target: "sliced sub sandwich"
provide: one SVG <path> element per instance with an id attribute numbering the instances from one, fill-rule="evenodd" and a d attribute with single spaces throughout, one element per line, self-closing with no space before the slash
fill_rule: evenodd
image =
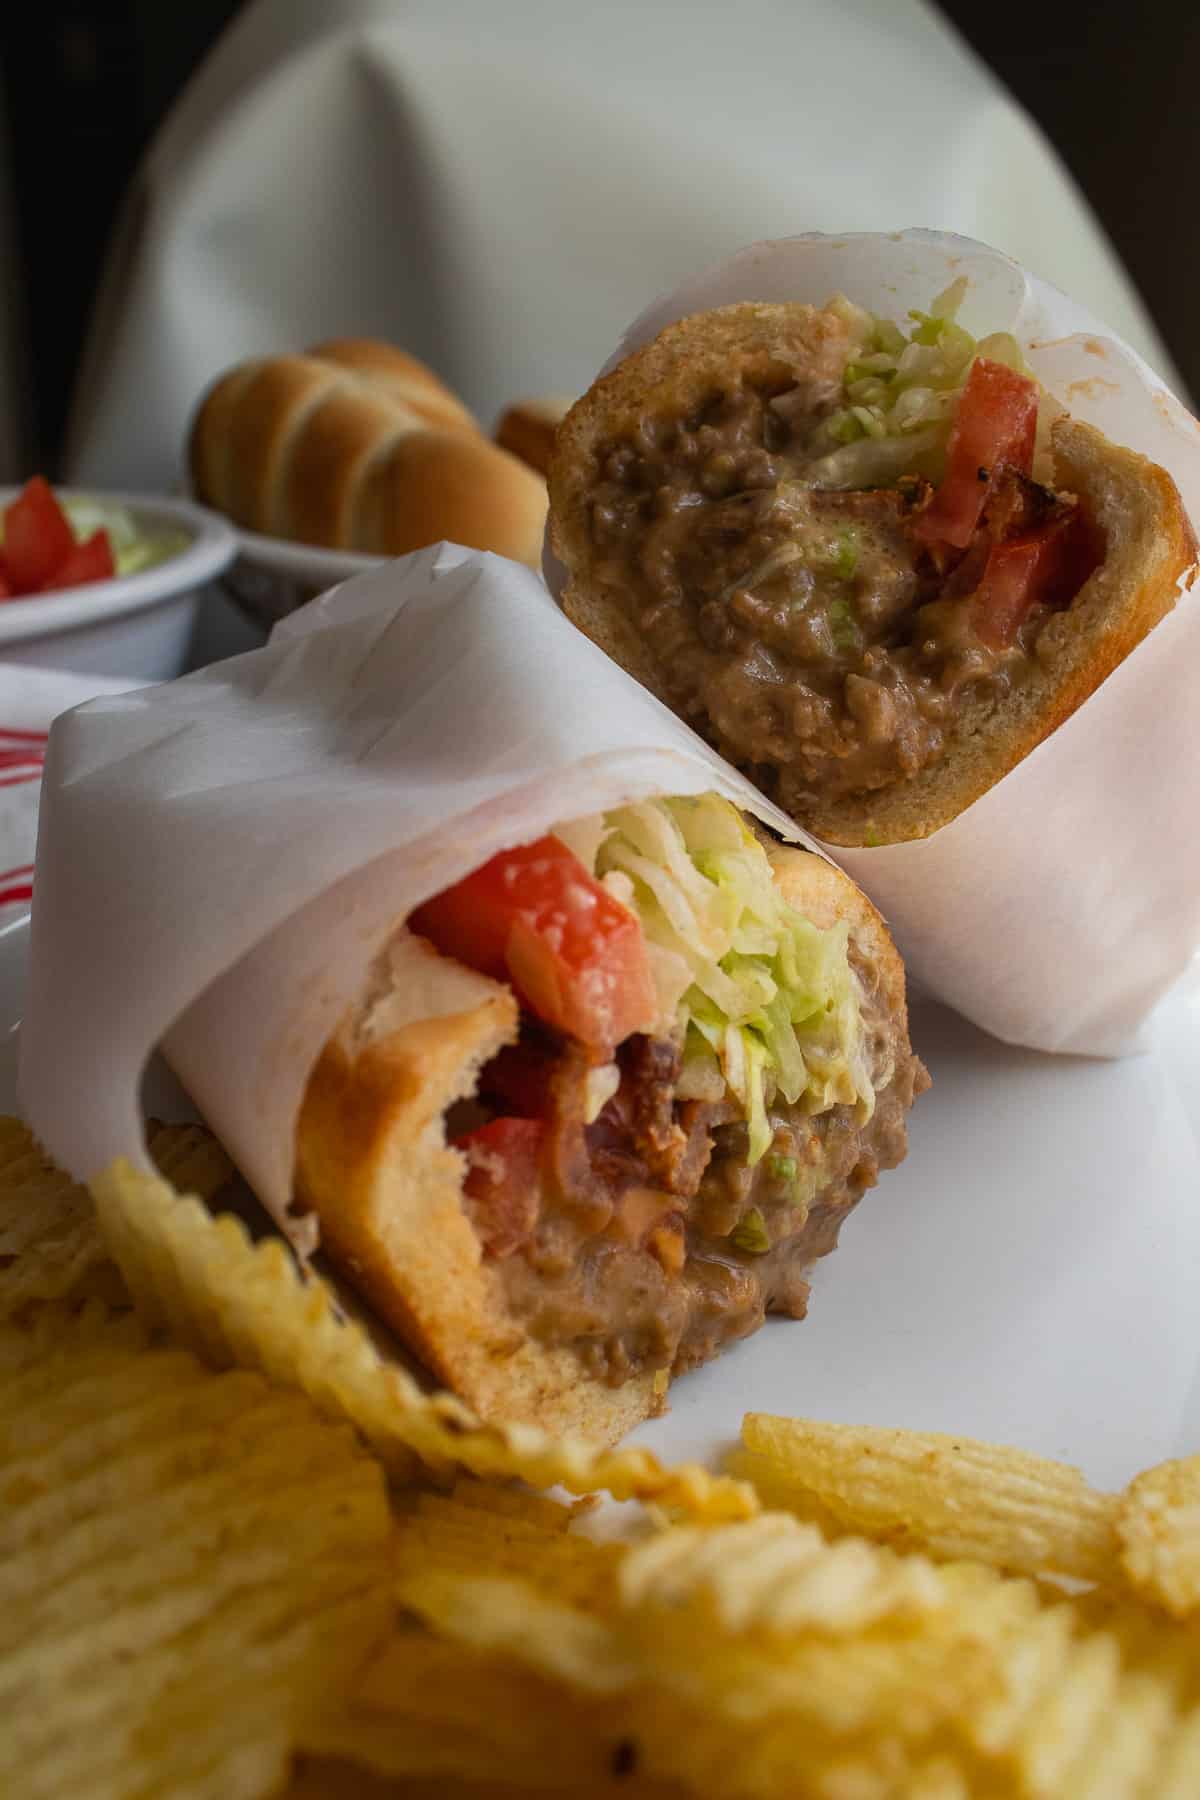
<path id="1" fill-rule="evenodd" d="M 907 1109 L 929 1080 L 909 1044 L 902 965 L 881 918 L 849 879 L 812 852 L 766 846 L 725 799 L 708 796 L 636 803 L 503 853 L 415 911 L 379 956 L 368 989 L 326 1046 L 307 1084 L 297 1135 L 297 1197 L 319 1220 L 321 1243 L 333 1261 L 435 1373 L 487 1417 L 525 1420 L 610 1441 L 662 1406 L 669 1380 L 759 1327 L 766 1313 L 805 1314 L 810 1266 L 835 1246 L 842 1221 L 867 1189 L 905 1154 Z"/>
<path id="2" fill-rule="evenodd" d="M 595 384 L 563 421 L 550 474 L 552 547 L 568 573 L 561 604 L 578 625 L 798 820 L 833 844 L 874 845 L 926 837 L 957 816 L 1069 717 L 1171 608 L 1197 547 L 1176 487 L 1165 471 L 1063 412 L 1026 372 L 1016 341 L 1001 333 L 977 343 L 953 319 L 966 283 L 955 284 L 906 334 L 839 297 L 826 306 L 742 303 L 681 319 Z"/>

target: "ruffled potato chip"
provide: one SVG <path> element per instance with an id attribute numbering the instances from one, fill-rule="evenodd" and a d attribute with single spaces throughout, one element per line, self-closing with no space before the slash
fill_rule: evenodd
<path id="1" fill-rule="evenodd" d="M 27 1134 L 0 1121 L 0 1224 L 25 1233 L 0 1281 L 24 1262 L 25 1295 L 0 1339 L 0 1786 L 46 1800 L 144 1795 L 297 1800 L 513 1800 L 533 1793 L 786 1800 L 1179 1800 L 1200 1794 L 1200 1638 L 1120 1595 L 1118 1583 L 1183 1616 L 1197 1603 L 1200 1459 L 1146 1472 L 1121 1496 L 1095 1495 L 1074 1469 L 969 1440 L 748 1417 L 737 1468 L 790 1510 L 759 1515 L 744 1484 L 662 1466 L 644 1451 L 605 1452 L 523 1428 L 486 1426 L 450 1395 L 427 1395 L 341 1311 L 332 1288 L 299 1270 L 287 1249 L 123 1166 L 97 1181 L 93 1203 L 48 1165 Z M 591 1538 L 577 1526 L 594 1501 L 570 1505 L 514 1482 L 651 1501 L 634 1541 Z M 154 1150 L 180 1181 L 215 1193 L 230 1167 L 202 1127 L 157 1137 Z M 1085 1596 L 1004 1572 L 1021 1569 L 1108 1584 Z M 389 1522 L 381 1477 L 347 1422 L 400 1477 Z M 418 1477 L 457 1471 L 452 1492 L 431 1491 Z M 693 1522 L 662 1529 L 667 1508 L 691 1513 Z"/>
<path id="2" fill-rule="evenodd" d="M 12 1117 L 0 1117 L 0 1319 L 28 1318 L 34 1308 L 42 1304 L 100 1298 L 113 1308 L 129 1305 L 126 1289 L 99 1227 L 94 1204 L 86 1188 L 75 1183 L 46 1156 L 26 1126 Z M 146 1130 L 150 1155 L 164 1175 L 205 1200 L 213 1196 L 229 1181 L 234 1170 L 230 1159 L 209 1131 L 198 1124 L 166 1125 L 151 1120 Z"/>
<path id="3" fill-rule="evenodd" d="M 923 1549 L 940 1558 L 972 1557 L 1012 1573 L 1064 1575 L 1086 1581 L 1109 1582 L 1119 1579 L 1115 1497 L 1092 1490 L 1077 1469 L 1021 1451 L 957 1436 L 786 1419 L 750 1413 L 743 1422 L 743 1447 L 729 1458 L 729 1467 L 754 1483 L 765 1503 L 905 1549 Z"/>
<path id="4" fill-rule="evenodd" d="M 22 1316 L 39 1303 L 95 1297 L 120 1305 L 125 1291 L 97 1223 L 94 1206 L 86 1189 L 74 1183 L 46 1157 L 25 1125 L 14 1119 L 0 1116 L 0 1320 Z"/>
<path id="5" fill-rule="evenodd" d="M 1135 1477 L 1119 1500 L 1117 1524 L 1122 1566 L 1134 1591 L 1180 1618 L 1200 1609 L 1200 1455 L 1159 1465 Z"/>
<path id="6" fill-rule="evenodd" d="M 271 1238 L 254 1245 L 241 1222 L 227 1214 L 215 1218 L 194 1200 L 182 1199 L 165 1183 L 119 1162 L 94 1182 L 93 1192 L 105 1236 L 139 1310 L 218 1366 L 258 1367 L 278 1381 L 301 1387 L 324 1411 L 351 1419 L 396 1474 L 411 1474 L 419 1463 L 440 1473 L 457 1466 L 482 1476 L 519 1477 L 535 1488 L 562 1486 L 578 1494 L 605 1490 L 618 1499 L 649 1499 L 699 1518 L 744 1518 L 758 1509 L 748 1486 L 693 1465 L 667 1469 L 644 1448 L 607 1451 L 575 1438 L 556 1439 L 531 1426 L 484 1423 L 451 1394 L 425 1394 L 404 1368 L 384 1361 L 361 1328 L 341 1314 L 331 1289 L 314 1273 L 302 1274 L 282 1240 Z"/>
<path id="7" fill-rule="evenodd" d="M 235 1169 L 229 1156 L 212 1132 L 205 1126 L 195 1122 L 168 1124 L 153 1119 L 147 1122 L 146 1133 L 147 1147 L 151 1158 L 162 1177 L 180 1191 L 207 1201 L 217 1196 L 234 1179 Z"/>
<path id="8" fill-rule="evenodd" d="M 728 1631 L 792 1632 L 806 1627 L 827 1633 L 850 1634 L 889 1618 L 921 1619 L 948 1606 L 947 1586 L 930 1563 L 919 1556 L 901 1558 L 861 1540 L 847 1539 L 830 1546 L 817 1528 L 800 1524 L 787 1514 L 770 1514 L 719 1531 L 679 1528 L 629 1553 L 621 1568 L 620 1589 L 625 1607 L 666 1607 L 676 1614 L 697 1600 Z"/>
<path id="9" fill-rule="evenodd" d="M 324 1738 L 324 1752 L 409 1780 L 436 1775 L 449 1798 L 457 1781 L 488 1781 L 501 1773 L 520 1793 L 689 1795 L 726 1800 L 895 1800 L 909 1792 L 949 1800 L 947 1789 L 913 1785 L 930 1759 L 912 1757 L 897 1738 L 841 1743 L 791 1717 L 757 1723 L 751 1731 L 643 1681 L 623 1694 L 590 1695 L 501 1655 L 411 1633 L 396 1637 L 371 1663 L 340 1718 L 319 1720 L 315 1735 Z"/>
<path id="10" fill-rule="evenodd" d="M 399 1533 L 397 1590 L 406 1618 L 417 1618 L 447 1659 L 457 1647 L 466 1671 L 486 1671 L 489 1683 L 523 1680 L 579 1732 L 624 1730 L 642 1773 L 669 1774 L 695 1793 L 829 1797 L 1010 1795 L 1045 1800 L 1061 1794 L 1146 1800 L 1190 1763 L 1187 1710 L 1200 1673 L 1200 1642 L 1111 1597 L 1077 1601 L 974 1561 L 939 1564 L 844 1539 L 828 1546 L 808 1527 L 774 1516 L 720 1528 L 677 1527 L 631 1546 L 590 1546 L 617 1554 L 611 1579 L 594 1602 L 559 1581 L 552 1557 L 575 1537 L 565 1508 L 532 1520 L 514 1495 L 515 1530 L 501 1515 L 480 1529 L 468 1517 L 489 1488 L 463 1483 L 461 1498 L 427 1497 Z M 375 1662 L 352 1704 L 366 1703 L 371 1723 L 359 1750 L 393 1768 L 483 1770 L 521 1752 L 508 1738 L 510 1714 L 490 1720 L 486 1696 L 473 1714 L 469 1761 L 423 1762 L 447 1754 L 421 1739 L 417 1703 L 397 1692 L 398 1671 L 423 1642 L 410 1627 Z"/>
<path id="11" fill-rule="evenodd" d="M 556 1731 L 575 1741 L 591 1778 L 604 1743 L 620 1739 L 641 1774 L 672 1777 L 692 1792 L 760 1800 L 809 1795 L 825 1800 L 1010 1796 L 1015 1800 L 1148 1800 L 1187 1794 L 1200 1743 L 1187 1698 L 1195 1692 L 1200 1647 L 1126 1607 L 1098 1629 L 1084 1607 L 1046 1604 L 1034 1585 L 972 1565 L 946 1565 L 947 1610 L 910 1622 L 907 1632 L 876 1627 L 831 1637 L 808 1629 L 773 1635 L 768 1651 L 710 1618 L 707 1634 L 638 1605 L 632 1613 L 588 1616 L 545 1596 L 532 1580 L 420 1570 L 401 1581 L 401 1598 L 434 1636 L 438 1694 L 426 1707 L 415 1694 L 416 1670 L 431 1641 L 408 1629 L 373 1660 L 340 1725 L 344 1750 L 397 1772 L 476 1773 L 515 1767 L 532 1788 L 558 1785 L 569 1753 Z"/>
<path id="12" fill-rule="evenodd" d="M 1190 1800 L 1200 1792 L 1200 1708 L 1194 1708 L 1177 1722 L 1166 1738 L 1161 1751 L 1153 1787 L 1147 1785 L 1145 1792 L 1154 1794 L 1154 1800 Z"/>
<path id="13" fill-rule="evenodd" d="M 131 1316 L 112 1321 L 95 1306 L 26 1329 L 0 1328 L 0 1468 L 0 1791 L 34 1800 L 131 1800 L 152 1794 L 254 1800 L 280 1785 L 298 1721 L 346 1680 L 386 1628 L 389 1524 L 383 1476 L 348 1429 L 328 1423 L 301 1395 L 276 1389 L 252 1372 L 215 1375 L 185 1351 L 147 1349 Z"/>
<path id="14" fill-rule="evenodd" d="M 397 1580 L 402 1584 L 407 1573 L 482 1571 L 536 1580 L 539 1593 L 592 1612 L 611 1611 L 616 1603 L 618 1574 L 626 1552 L 623 1543 L 597 1541 L 567 1530 L 579 1510 L 519 1489 L 468 1479 L 459 1480 L 452 1494 L 418 1493 L 413 1511 L 401 1521 L 396 1550 Z"/>
<path id="15" fill-rule="evenodd" d="M 552 1551 L 571 1545 L 571 1537 L 530 1534 L 515 1556 L 479 1556 L 477 1534 L 460 1532 L 447 1506 L 434 1500 L 428 1507 L 438 1531 L 432 1542 L 420 1519 L 403 1523 L 399 1536 L 397 1590 L 403 1609 L 438 1635 L 486 1656 L 505 1658 L 580 1695 L 629 1698 L 645 1690 L 725 1721 L 726 1731 L 787 1715 L 799 1734 L 848 1742 L 873 1729 L 920 1739 L 986 1691 L 995 1638 L 1023 1622 L 1038 1603 L 1033 1588 L 983 1572 L 962 1575 L 864 1543 L 825 1544 L 818 1533 L 782 1515 L 721 1527 L 678 1527 L 631 1547 L 587 1545 L 590 1554 L 615 1553 L 614 1580 L 597 1603 L 578 1598 L 559 1577 Z"/>

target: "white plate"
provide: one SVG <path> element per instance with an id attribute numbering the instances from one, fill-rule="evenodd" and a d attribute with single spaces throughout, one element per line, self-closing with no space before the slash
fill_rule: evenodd
<path id="1" fill-rule="evenodd" d="M 934 1075 L 934 1087 L 913 1112 L 908 1160 L 869 1194 L 846 1227 L 840 1249 L 818 1266 L 809 1320 L 776 1322 L 672 1388 L 672 1412 L 634 1434 L 666 1457 L 713 1459 L 736 1438 L 742 1414 L 749 1409 L 973 1433 L 1068 1459 L 1102 1485 L 1118 1485 L 1145 1464 L 1200 1443 L 1200 1066 L 1200 982 L 1167 1001 L 1154 1021 L 1152 1052 L 1121 1064 L 1049 1057 L 1002 1046 L 940 1007 L 915 1007 L 912 1037 Z M 0 932 L 0 1112 L 15 1109 L 16 1041 L 28 952 L 27 921 Z M 159 1064 L 147 1076 L 146 1108 L 160 1117 L 188 1116 L 186 1098 Z"/>
<path id="2" fill-rule="evenodd" d="M 189 500 L 152 495 L 60 488 L 55 490 L 63 500 L 88 498 L 128 510 L 148 533 L 165 530 L 184 531 L 189 541 L 183 549 L 141 571 L 47 594 L 5 602 L 0 609 L 0 661 L 23 660 L 55 667 L 153 680 L 179 673 L 193 620 L 194 597 L 225 570 L 237 552 L 236 534 L 224 519 Z M 0 488 L 0 509 L 16 496 L 18 488 Z"/>

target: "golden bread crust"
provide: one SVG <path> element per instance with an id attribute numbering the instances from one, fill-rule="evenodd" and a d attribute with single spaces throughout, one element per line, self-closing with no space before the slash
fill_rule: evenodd
<path id="1" fill-rule="evenodd" d="M 395 399 L 427 424 L 474 433 L 479 431 L 478 422 L 457 395 L 421 361 L 396 346 L 380 340 L 357 338 L 341 338 L 324 341 L 305 352 L 310 357 L 335 364 L 364 378 L 364 383 Z"/>
<path id="2" fill-rule="evenodd" d="M 334 384 L 336 376 L 327 366 L 305 357 L 263 359 L 253 364 L 244 380 L 240 370 L 231 371 L 206 397 L 192 433 L 192 463 L 194 479 L 200 467 L 210 468 L 218 458 L 224 479 L 220 487 L 198 489 L 199 497 L 229 515 L 239 526 L 269 532 L 278 507 L 277 495 L 284 475 L 286 452 L 291 441 Z"/>
<path id="3" fill-rule="evenodd" d="M 365 466 L 354 498 L 352 539 L 363 550 L 395 556 L 444 539 L 534 565 L 542 549 L 547 504 L 545 484 L 523 463 L 482 436 L 429 429 L 396 436 Z"/>

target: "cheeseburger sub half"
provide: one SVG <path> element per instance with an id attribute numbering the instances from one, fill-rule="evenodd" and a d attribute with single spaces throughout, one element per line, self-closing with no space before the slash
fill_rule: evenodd
<path id="1" fill-rule="evenodd" d="M 316 1214 L 329 1256 L 436 1374 L 486 1416 L 522 1419 L 611 1441 L 661 1406 L 669 1379 L 758 1328 L 767 1312 L 804 1315 L 811 1264 L 834 1247 L 841 1223 L 866 1189 L 905 1155 L 907 1109 L 929 1080 L 909 1044 L 902 965 L 881 918 L 849 879 L 812 852 L 765 846 L 729 802 L 714 795 L 631 804 L 501 854 L 415 911 L 378 956 L 368 989 L 325 1047 L 307 1084 L 297 1132 L 297 1198 Z"/>
<path id="2" fill-rule="evenodd" d="M 1077 709 L 1171 607 L 1197 547 L 1176 487 L 1164 470 L 1066 414 L 1026 372 L 1016 340 L 1001 333 L 978 342 L 953 321 L 967 284 L 958 281 L 904 332 L 839 296 L 824 307 L 739 303 L 678 321 L 596 383 L 563 422 L 550 475 L 552 545 L 568 572 L 562 603 L 569 617 L 795 817 L 831 843 L 868 846 L 925 837 L 956 817 Z"/>

